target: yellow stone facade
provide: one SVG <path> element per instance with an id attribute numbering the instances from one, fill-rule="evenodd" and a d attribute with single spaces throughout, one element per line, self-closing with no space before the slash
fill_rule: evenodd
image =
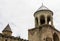
<path id="1" fill-rule="evenodd" d="M 28 40 L 31 41 L 60 41 L 60 32 L 57 30 L 55 28 L 53 24 L 53 12 L 46 7 L 47 6 L 42 5 L 34 14 L 35 22 L 35 28 L 29 29 L 28 32 Z"/>

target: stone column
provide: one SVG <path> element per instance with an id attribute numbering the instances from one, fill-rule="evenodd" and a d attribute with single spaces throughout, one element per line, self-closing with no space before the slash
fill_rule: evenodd
<path id="1" fill-rule="evenodd" d="M 53 17 L 51 17 L 51 25 L 53 25 Z"/>
<path id="2" fill-rule="evenodd" d="M 47 24 L 47 16 L 45 16 L 45 24 Z"/>
<path id="3" fill-rule="evenodd" d="M 40 26 L 41 25 L 40 18 L 39 16 L 38 18 L 38 26 Z"/>

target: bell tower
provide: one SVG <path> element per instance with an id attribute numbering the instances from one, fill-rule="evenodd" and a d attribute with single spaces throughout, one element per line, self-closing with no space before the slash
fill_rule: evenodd
<path id="1" fill-rule="evenodd" d="M 53 25 L 53 12 L 47 8 L 47 7 L 42 4 L 42 6 L 34 13 L 35 21 L 35 27 L 38 27 L 46 24 L 49 25 Z"/>
<path id="2" fill-rule="evenodd" d="M 56 29 L 55 28 L 53 24 L 53 12 L 46 7 L 47 6 L 42 5 L 34 14 L 35 22 L 35 28 L 29 29 L 28 32 L 28 37 L 29 41 L 60 41 L 59 38 L 60 40 L 60 31 L 59 31 Z"/>

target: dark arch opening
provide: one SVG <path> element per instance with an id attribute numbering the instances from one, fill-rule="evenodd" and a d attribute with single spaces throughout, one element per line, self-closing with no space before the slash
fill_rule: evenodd
<path id="1" fill-rule="evenodd" d="M 45 18 L 43 14 L 41 17 L 40 15 L 40 23 L 43 24 L 45 23 Z"/>
<path id="2" fill-rule="evenodd" d="M 59 41 L 59 38 L 57 34 L 55 32 L 53 35 L 53 41 Z"/>
<path id="3" fill-rule="evenodd" d="M 47 18 L 47 23 L 50 24 L 51 24 L 51 19 L 49 15 Z"/>
<path id="4" fill-rule="evenodd" d="M 37 25 L 38 23 L 38 18 L 36 16 L 35 21 Z"/>
<path id="5" fill-rule="evenodd" d="M 7 41 L 7 40 L 8 39 L 4 40 Z"/>

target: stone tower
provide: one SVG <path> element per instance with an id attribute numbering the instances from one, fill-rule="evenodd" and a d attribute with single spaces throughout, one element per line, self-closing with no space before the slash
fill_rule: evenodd
<path id="1" fill-rule="evenodd" d="M 31 29 L 28 30 L 28 37 L 29 41 L 60 41 L 60 32 L 58 30 L 57 31 L 53 25 L 53 12 L 46 7 L 47 6 L 42 5 L 34 14 L 35 22 L 35 28 Z"/>
<path id="2" fill-rule="evenodd" d="M 12 31 L 10 25 L 8 24 L 3 30 L 1 34 L 0 32 L 0 41 L 28 41 L 28 40 L 20 38 L 20 35 L 19 37 L 17 36 L 12 36 Z"/>
<path id="3" fill-rule="evenodd" d="M 9 25 L 9 24 L 4 28 L 3 32 L 2 30 L 3 35 L 11 36 L 12 35 L 12 31 Z"/>
<path id="4" fill-rule="evenodd" d="M 35 21 L 35 27 L 37 27 L 41 26 L 45 24 L 48 24 L 53 25 L 53 12 L 43 5 L 34 13 Z"/>

